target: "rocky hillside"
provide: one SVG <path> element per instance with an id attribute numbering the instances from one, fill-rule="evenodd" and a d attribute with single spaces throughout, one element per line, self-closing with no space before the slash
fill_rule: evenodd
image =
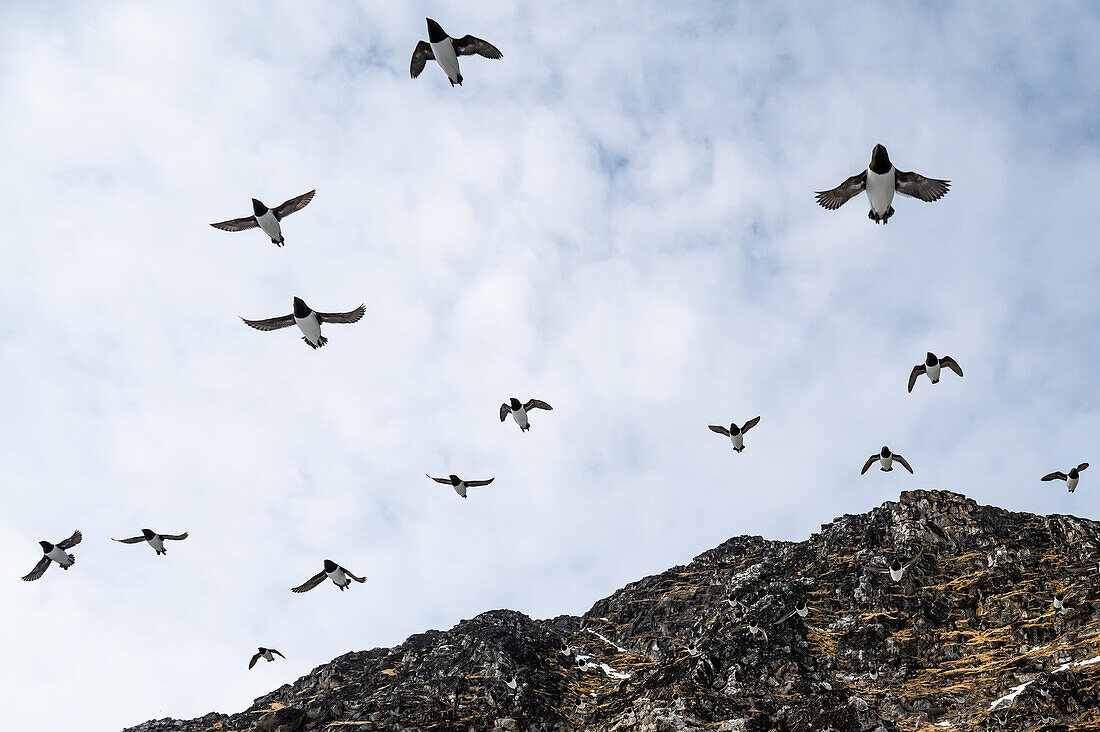
<path id="1" fill-rule="evenodd" d="M 828 730 L 851 732 L 931 729 L 1002 730 L 1100 730 L 1100 578 L 1100 523 L 1061 515 L 1042 517 L 983 506 L 952 492 L 912 491 L 866 514 L 841 516 L 802 543 L 768 541 L 759 537 L 737 537 L 681 566 L 631 584 L 593 606 L 585 616 L 535 620 L 511 611 L 490 611 L 450 629 L 417 634 L 395 648 L 348 653 L 256 701 L 250 709 L 234 715 L 211 714 L 191 721 L 159 720 L 132 727 L 131 732 L 234 730 L 470 730 L 707 731 Z M 871 568 L 918 557 L 899 582 Z M 773 625 L 801 600 L 809 604 L 809 614 Z M 1054 596 L 1066 595 L 1066 607 L 1054 609 Z M 750 623 L 767 633 L 751 634 Z"/>

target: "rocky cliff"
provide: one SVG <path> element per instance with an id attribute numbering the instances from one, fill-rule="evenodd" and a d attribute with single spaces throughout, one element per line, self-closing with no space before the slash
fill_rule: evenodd
<path id="1" fill-rule="evenodd" d="M 486 612 L 447 631 L 419 633 L 395 648 L 348 653 L 256 701 L 250 709 L 234 715 L 211 714 L 191 721 L 159 720 L 132 727 L 130 732 L 237 730 L 335 730 L 698 731 L 833 730 L 847 732 L 931 729 L 1002 730 L 1100 730 L 1100 548 L 1100 523 L 1067 516 L 1043 517 L 983 506 L 952 492 L 912 491 L 867 513 L 837 518 L 801 544 L 737 537 L 681 566 L 631 584 L 597 603 L 584 616 L 537 620 L 509 611 Z M 873 569 L 917 558 L 899 582 Z M 774 626 L 803 600 L 810 609 L 804 620 L 797 614 Z"/>

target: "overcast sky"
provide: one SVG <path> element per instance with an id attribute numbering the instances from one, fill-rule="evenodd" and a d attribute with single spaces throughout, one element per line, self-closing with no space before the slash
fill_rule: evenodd
<path id="1" fill-rule="evenodd" d="M 1100 11 L 1091 4 L 863 4 L 841 13 L 822 3 L 99 3 L 5 4 L 0 10 L 0 136 L 3 286 L 0 290 L 0 492 L 0 669 L 9 729 L 113 730 L 151 718 L 234 711 L 345 651 L 399 644 L 407 635 L 505 606 L 539 617 L 581 612 L 625 583 L 682 562 L 738 533 L 801 541 L 835 516 L 867 510 L 909 488 L 948 489 L 1015 510 L 1097 517 L 1100 476 L 1086 473 L 1076 494 L 1038 478 L 1088 459 L 1100 464 L 1097 396 L 1100 148 Z M 902 198 L 888 227 L 869 222 L 865 196 L 829 213 L 812 196 L 863 169 L 880 141 L 900 168 L 952 180 L 951 193 L 934 205 Z M 504 60 L 462 59 L 465 86 L 452 88 L 434 62 L 413 82 L 407 66 L 429 15 L 455 36 L 475 34 L 500 47 Z M 323 311 L 368 307 L 360 324 L 325 326 L 330 345 L 313 352 L 294 330 L 258 333 L 238 320 L 287 314 L 296 295 Z M 314 202 L 284 222 L 285 249 L 258 232 L 224 233 L 207 224 L 249 214 L 253 195 L 272 205 L 316 187 Z M 81 528 L 75 568 L 20 582 L 40 557 L 39 539 L 57 541 Z M 907 374 L 928 350 L 956 357 L 966 373 L 906 391 Z M 288 591 L 318 571 L 326 556 L 370 579 L 342 594 L 329 583 L 301 596 Z M 496 416 L 508 396 L 549 401 L 526 435 Z M 111 543 L 143 529 L 191 535 L 158 558 L 148 546 Z M 904 454 L 917 474 L 858 470 L 883 443 Z M 762 416 L 741 455 L 706 427 Z M 464 500 L 423 474 L 497 478 Z M 280 648 L 287 660 L 245 668 L 258 645 Z"/>

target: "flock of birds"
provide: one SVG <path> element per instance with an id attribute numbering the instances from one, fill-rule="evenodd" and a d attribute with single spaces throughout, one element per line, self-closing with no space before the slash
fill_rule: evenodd
<path id="1" fill-rule="evenodd" d="M 892 203 L 896 193 L 933 203 L 947 194 L 951 182 L 895 169 L 883 144 L 875 145 L 868 167 L 832 189 L 815 194 L 819 205 L 833 211 L 860 193 L 865 193 L 870 204 L 869 219 L 885 225 L 895 213 Z M 464 83 L 458 57 L 476 55 L 491 59 L 503 58 L 497 47 L 472 35 L 452 39 L 437 22 L 429 18 L 427 24 L 429 41 L 418 41 L 410 63 L 411 78 L 419 77 L 428 60 L 434 60 L 445 73 L 452 87 Z M 314 310 L 302 299 L 294 296 L 291 314 L 258 320 L 241 319 L 250 327 L 264 332 L 297 326 L 305 343 L 314 350 L 326 345 L 328 339 L 320 333 L 322 324 L 354 324 L 365 315 L 365 304 L 347 312 L 323 312 Z M 220 230 L 234 232 L 260 228 L 278 248 L 285 244 L 282 228 L 282 219 L 305 208 L 314 199 L 315 189 L 270 208 L 254 197 L 252 215 L 210 224 Z M 54 562 L 65 571 L 75 564 L 75 555 L 67 552 L 83 540 L 79 530 L 60 542 L 39 541 L 43 555 L 23 581 L 38 580 Z M 302 594 L 329 580 L 343 592 L 354 581 L 362 584 L 366 579 L 326 558 L 322 570 L 291 591 Z M 933 384 L 938 384 L 943 367 L 963 377 L 961 366 L 950 356 L 938 357 L 929 351 L 925 360 L 913 367 L 907 386 L 911 393 L 920 374 L 926 375 Z M 534 398 L 522 403 L 514 397 L 500 406 L 499 417 L 502 423 L 510 415 L 523 432 L 529 431 L 531 410 L 553 410 L 548 403 Z M 162 534 L 143 528 L 140 536 L 113 540 L 125 544 L 148 543 L 158 556 L 166 554 L 164 541 L 183 541 L 189 534 Z M 710 430 L 729 438 L 736 453 L 745 450 L 744 435 L 761 421 L 759 415 L 738 426 L 709 425 Z M 885 446 L 869 457 L 860 474 L 865 474 L 877 460 L 882 471 L 890 472 L 895 461 L 913 474 L 913 469 L 905 458 Z M 458 495 L 466 499 L 468 488 L 489 485 L 495 478 L 468 480 L 453 474 L 443 477 L 426 476 L 438 483 L 452 486 Z M 1043 477 L 1042 481 L 1064 480 L 1070 493 L 1076 489 L 1082 471 L 1089 465 L 1083 462 L 1065 472 L 1055 471 Z M 896 558 L 889 566 L 872 566 L 870 570 L 888 575 L 897 583 L 921 556 L 920 552 L 904 564 Z M 811 608 L 803 600 L 772 624 L 782 623 L 794 616 L 806 618 Z M 260 647 L 250 660 L 249 670 L 262 658 L 269 662 L 282 654 L 275 649 Z M 761 623 L 749 619 L 747 626 L 751 636 L 768 638 Z M 732 599 L 727 602 L 736 609 L 748 610 L 742 603 Z M 1055 597 L 1056 609 L 1063 609 L 1064 596 Z"/>

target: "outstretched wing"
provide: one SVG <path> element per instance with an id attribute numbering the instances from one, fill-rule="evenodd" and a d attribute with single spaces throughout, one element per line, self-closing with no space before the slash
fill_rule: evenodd
<path id="1" fill-rule="evenodd" d="M 356 581 L 360 583 L 365 583 L 366 578 L 357 576 L 347 569 L 343 567 L 339 568 L 351 579 Z"/>
<path id="2" fill-rule="evenodd" d="M 1089 463 L 1085 462 L 1078 465 L 1078 472 L 1079 472 L 1083 471 L 1089 467 Z"/>
<path id="3" fill-rule="evenodd" d="M 778 620 L 772 623 L 773 626 L 778 625 L 786 621 L 796 613 L 796 609 L 793 609 L 787 613 Z"/>
<path id="4" fill-rule="evenodd" d="M 316 312 L 322 323 L 343 323 L 345 324 L 358 322 L 362 318 L 365 313 L 365 305 L 360 305 L 359 307 L 349 312 L 337 313 L 330 313 Z"/>
<path id="5" fill-rule="evenodd" d="M 498 59 L 502 58 L 501 52 L 494 46 L 488 42 L 470 35 L 467 35 L 459 39 L 453 39 L 453 45 L 457 55 L 471 55 L 476 54 L 491 59 Z"/>
<path id="6" fill-rule="evenodd" d="M 729 437 L 730 433 L 727 427 L 716 425 L 709 425 L 709 429 L 719 434 Z"/>
<path id="7" fill-rule="evenodd" d="M 835 188 L 827 191 L 816 192 L 816 201 L 823 207 L 830 210 L 835 210 L 865 189 L 866 185 L 866 170 L 849 178 Z"/>
<path id="8" fill-rule="evenodd" d="M 308 192 L 287 200 L 274 209 L 274 214 L 276 218 L 280 220 L 286 216 L 303 208 L 310 203 L 315 194 L 315 189 Z"/>
<path id="9" fill-rule="evenodd" d="M 527 412 L 533 409 L 552 410 L 553 408 L 545 402 L 537 399 L 531 399 L 523 406 Z"/>
<path id="10" fill-rule="evenodd" d="M 916 555 L 903 565 L 903 569 L 907 570 L 921 558 L 923 554 L 923 550 L 920 550 Z"/>
<path id="11" fill-rule="evenodd" d="M 67 550 L 75 546 L 80 543 L 82 539 L 82 533 L 77 529 L 70 537 L 58 543 L 56 546 L 63 550 Z"/>
<path id="12" fill-rule="evenodd" d="M 500 408 L 499 415 L 502 423 L 510 413 L 511 411 L 510 407 L 508 403 L 503 403 Z"/>
<path id="13" fill-rule="evenodd" d="M 35 566 L 30 573 L 22 577 L 22 581 L 32 581 L 36 580 L 42 576 L 48 567 L 51 561 L 49 557 L 43 556 Z"/>
<path id="14" fill-rule="evenodd" d="M 757 425 L 760 421 L 760 416 L 758 416 L 749 420 L 742 426 L 741 431 L 743 433 L 747 432 L 748 430 Z"/>
<path id="15" fill-rule="evenodd" d="M 491 478 L 486 480 L 466 480 L 464 481 L 467 486 L 474 487 L 483 486 L 491 484 L 496 478 Z"/>
<path id="16" fill-rule="evenodd" d="M 890 568 L 885 566 L 874 565 L 870 565 L 866 567 L 869 571 L 881 574 L 890 574 Z"/>
<path id="17" fill-rule="evenodd" d="M 268 649 L 271 653 L 279 656 L 285 659 L 285 656 L 275 649 Z"/>
<path id="18" fill-rule="evenodd" d="M 912 474 L 915 473 L 910 465 L 900 454 L 894 453 L 893 458 Z"/>
<path id="19" fill-rule="evenodd" d="M 963 375 L 963 371 L 957 362 L 956 362 L 951 356 L 945 356 L 940 359 L 940 364 L 949 368 L 962 378 Z"/>
<path id="20" fill-rule="evenodd" d="M 261 656 L 261 653 L 257 652 L 257 653 L 253 655 L 250 661 L 248 668 L 252 669 Z"/>
<path id="21" fill-rule="evenodd" d="M 451 484 L 450 479 L 446 477 L 440 478 L 431 476 L 426 473 L 426 477 L 428 477 L 432 480 L 438 483 L 449 485 Z"/>
<path id="22" fill-rule="evenodd" d="M 292 592 L 297 593 L 302 593 L 310 590 L 316 587 L 325 580 L 327 575 L 325 571 L 323 570 L 312 577 L 304 583 L 292 589 Z"/>
<path id="23" fill-rule="evenodd" d="M 928 202 L 933 202 L 943 197 L 949 191 L 950 181 L 928 178 L 916 173 L 895 170 L 895 187 L 898 193 Z"/>
<path id="24" fill-rule="evenodd" d="M 926 372 L 926 368 L 924 364 L 917 364 L 913 369 L 910 375 L 908 383 L 908 392 L 911 393 L 918 377 Z"/>
<path id="25" fill-rule="evenodd" d="M 225 231 L 235 232 L 255 228 L 259 225 L 254 215 L 249 217 L 240 218 L 209 224 L 213 227 Z"/>
<path id="26" fill-rule="evenodd" d="M 1055 471 L 1044 476 L 1041 480 L 1044 481 L 1049 481 L 1057 479 L 1062 480 L 1066 480 L 1067 478 L 1066 474 L 1060 471 Z"/>
<path id="27" fill-rule="evenodd" d="M 410 72 L 411 78 L 417 78 L 424 68 L 426 61 L 435 59 L 431 46 L 427 41 L 420 40 L 415 48 L 412 57 L 410 67 Z"/>
<path id="28" fill-rule="evenodd" d="M 272 331 L 291 326 L 295 324 L 293 314 L 261 320 L 250 320 L 242 318 L 242 321 L 247 325 L 255 329 L 262 331 Z"/>
<path id="29" fill-rule="evenodd" d="M 185 540 L 188 536 L 188 532 L 184 532 L 183 534 L 177 535 L 160 535 L 162 540 Z"/>
<path id="30" fill-rule="evenodd" d="M 118 539 L 111 539 L 117 542 L 127 544 L 133 544 L 145 541 L 145 537 L 143 536 L 134 537 L 120 540 Z"/>
<path id="31" fill-rule="evenodd" d="M 869 469 L 874 462 L 879 459 L 879 454 L 876 453 L 869 458 L 863 467 L 861 471 L 861 475 L 865 474 Z"/>

